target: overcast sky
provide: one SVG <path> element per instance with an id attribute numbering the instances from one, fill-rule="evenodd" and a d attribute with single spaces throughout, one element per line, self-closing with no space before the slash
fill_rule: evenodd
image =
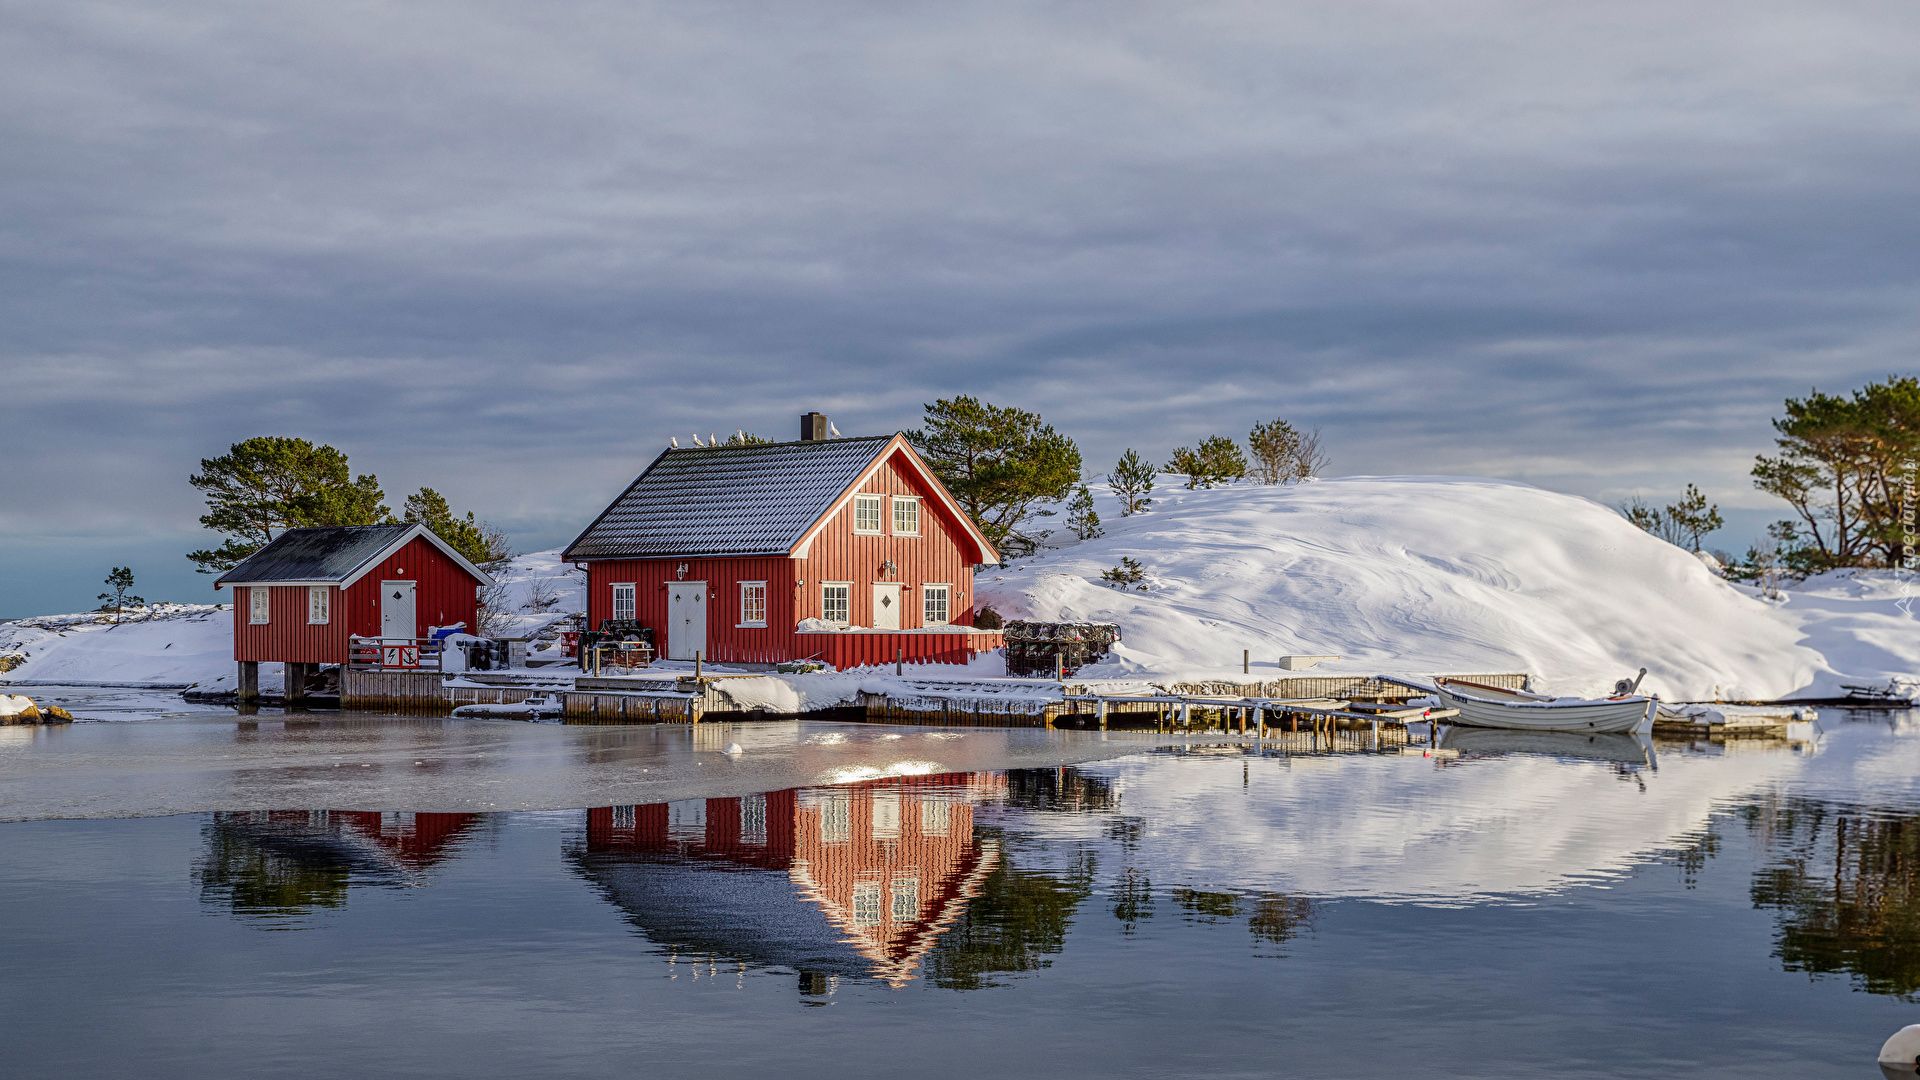
<path id="1" fill-rule="evenodd" d="M 1325 430 L 1335 473 L 1459 473 L 1514 478 L 1611 502 L 1637 492 L 1663 502 L 1691 480 L 1737 514 L 1723 542 L 1739 549 L 1776 510 L 1745 475 L 1785 397 L 1915 370 L 1920 13 L 1911 3 L 1009 3 L 226 3 L 0 2 L 0 424 L 0 617 L 89 605 L 109 564 L 133 563 L 148 597 L 211 599 L 179 553 L 209 542 L 187 475 L 238 439 L 268 433 L 332 442 L 399 496 L 427 483 L 536 548 L 567 541 L 675 434 L 744 429 L 791 439 L 803 410 L 825 410 L 848 435 L 912 427 L 923 403 L 961 392 L 1035 409 L 1078 441 L 1094 474 L 1130 445 L 1149 455 L 1278 415 Z"/>

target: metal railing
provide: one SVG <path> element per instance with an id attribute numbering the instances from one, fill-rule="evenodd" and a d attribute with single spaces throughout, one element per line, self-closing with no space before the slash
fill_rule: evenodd
<path id="1" fill-rule="evenodd" d="M 349 656 L 347 667 L 352 670 L 440 670 L 444 643 L 442 639 L 390 637 L 361 637 L 356 635 L 349 638 Z"/>

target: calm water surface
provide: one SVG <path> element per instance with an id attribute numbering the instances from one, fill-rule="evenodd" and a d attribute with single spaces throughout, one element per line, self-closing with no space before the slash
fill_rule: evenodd
<path id="1" fill-rule="evenodd" d="M 1474 732 L 1456 760 L 1362 754 L 1273 756 L 1228 747 L 1168 748 L 1076 767 L 948 773 L 678 802 L 532 813 L 257 811 L 0 824 L 0 1040 L 9 1077 L 768 1076 L 1875 1077 L 1879 1042 L 1920 1012 L 1920 723 L 1909 715 L 1831 716 L 1817 744 L 1642 745 L 1632 740 L 1513 741 Z"/>

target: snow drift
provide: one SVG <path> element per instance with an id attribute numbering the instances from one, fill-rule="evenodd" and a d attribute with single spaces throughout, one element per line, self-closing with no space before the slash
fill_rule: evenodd
<path id="1" fill-rule="evenodd" d="M 1920 627 L 1870 612 L 1871 650 L 1860 645 L 1861 626 L 1832 611 L 1833 597 L 1770 603 L 1717 577 L 1693 555 L 1644 533 L 1598 502 L 1509 482 L 1444 477 L 1351 477 L 1281 487 L 1243 486 L 1200 492 L 1157 487 L 1150 511 L 1124 518 L 1110 493 L 1096 492 L 1106 534 L 977 578 L 976 596 L 1008 618 L 1118 622 L 1126 636 L 1107 663 L 1083 670 L 1085 677 L 1239 678 L 1242 649 L 1253 651 L 1255 677 L 1276 678 L 1279 654 L 1339 654 L 1314 673 L 1530 673 L 1547 692 L 1593 696 L 1645 665 L 1647 689 L 1670 699 L 1756 699 L 1839 694 L 1838 682 L 1920 671 Z M 1117 590 L 1099 579 L 1126 556 L 1145 564 L 1146 591 Z M 1836 632 L 1809 635 L 1814 615 Z"/>

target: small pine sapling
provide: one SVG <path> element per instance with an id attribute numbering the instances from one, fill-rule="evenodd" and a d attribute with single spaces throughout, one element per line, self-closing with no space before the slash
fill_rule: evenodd
<path id="1" fill-rule="evenodd" d="M 1145 573 L 1143 564 L 1130 557 L 1123 556 L 1120 565 L 1101 572 L 1102 581 L 1116 589 L 1126 590 L 1130 587 L 1140 591 L 1146 591 L 1147 587 L 1144 583 Z"/>
<path id="2" fill-rule="evenodd" d="M 1121 498 L 1123 517 L 1144 511 L 1150 506 L 1152 500 L 1148 497 L 1153 489 L 1156 472 L 1155 468 L 1132 449 L 1128 449 L 1108 476 L 1110 487 Z"/>
<path id="3" fill-rule="evenodd" d="M 135 582 L 133 573 L 129 567 L 114 567 L 104 582 L 112 591 L 99 594 L 98 599 L 104 601 L 101 610 L 113 609 L 116 616 L 116 624 L 124 620 L 124 607 L 142 605 L 146 601 L 141 597 L 130 594 Z"/>
<path id="4" fill-rule="evenodd" d="M 1270 485 L 1285 483 L 1296 478 L 1296 457 L 1302 437 L 1289 423 L 1282 419 L 1277 418 L 1271 422 L 1255 424 L 1250 432 L 1248 445 L 1251 452 L 1253 476 L 1261 483 Z"/>
<path id="5" fill-rule="evenodd" d="M 1084 540 L 1103 535 L 1100 519 L 1094 507 L 1094 501 L 1089 487 L 1083 483 L 1077 490 L 1068 507 L 1068 524 L 1078 538 Z"/>
<path id="6" fill-rule="evenodd" d="M 1239 447 L 1230 438 L 1214 435 L 1204 440 L 1195 448 L 1180 447 L 1174 450 L 1166 471 L 1188 476 L 1187 489 L 1208 488 L 1247 476 L 1247 462 Z"/>

